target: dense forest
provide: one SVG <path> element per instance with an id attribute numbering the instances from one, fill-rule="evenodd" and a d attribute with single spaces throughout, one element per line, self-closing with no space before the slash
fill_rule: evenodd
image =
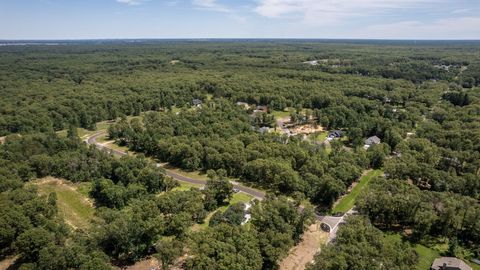
<path id="1" fill-rule="evenodd" d="M 23 269 L 109 269 L 113 266 L 124 266 L 153 257 L 166 269 L 179 261 L 184 269 L 277 269 L 292 247 L 301 241 L 304 231 L 320 215 L 332 214 L 335 204 L 356 185 L 359 178 L 371 169 L 382 170 L 382 176 L 374 178 L 356 200 L 357 215 L 349 217 L 339 230 L 335 239 L 322 249 L 308 269 L 413 269 L 421 257 L 415 246 L 442 242 L 449 247 L 447 255 L 470 259 L 480 257 L 480 45 L 475 43 L 392 43 L 296 41 L 265 41 L 145 41 L 134 45 L 121 43 L 18 46 L 0 46 L 0 133 L 1 139 L 0 153 L 0 259 L 17 256 L 17 266 Z M 85 197 L 93 203 L 94 215 L 86 228 L 76 228 L 65 219 L 56 193 L 43 194 L 35 183 L 46 176 L 88 186 Z M 99 124 L 106 125 L 107 139 L 135 154 L 119 158 L 85 144 L 79 137 L 78 130 L 93 133 Z M 185 186 L 166 175 L 156 162 L 189 172 L 204 173 L 208 178 L 204 188 Z M 267 193 L 266 199 L 249 201 L 251 220 L 245 220 L 246 202 L 235 202 L 231 179 Z M 288 118 L 291 126 L 306 125 L 323 130 L 324 138 L 286 134 L 282 118 Z M 332 129 L 342 133 L 339 139 L 325 140 Z M 365 139 L 373 136 L 379 140 L 367 148 Z"/>

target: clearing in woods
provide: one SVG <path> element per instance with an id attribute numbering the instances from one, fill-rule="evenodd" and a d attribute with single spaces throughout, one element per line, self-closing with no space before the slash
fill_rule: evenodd
<path id="1" fill-rule="evenodd" d="M 333 212 L 341 212 L 345 213 L 349 211 L 355 204 L 356 199 L 362 190 L 366 188 L 369 184 L 372 179 L 383 174 L 383 170 L 372 170 L 363 175 L 358 182 L 354 183 L 353 187 L 349 193 L 341 198 L 338 202 L 333 208 Z"/>
<path id="2" fill-rule="evenodd" d="M 39 179 L 33 182 L 38 188 L 39 194 L 48 196 L 50 193 L 55 192 L 57 196 L 57 204 L 60 215 L 65 219 L 66 223 L 70 225 L 74 228 L 84 228 L 88 227 L 95 211 L 92 203 L 85 195 L 87 187 L 84 185 L 89 183 L 75 184 L 65 180 L 51 177 L 48 177 Z"/>
<path id="3" fill-rule="evenodd" d="M 301 242 L 290 250 L 289 254 L 280 264 L 280 270 L 304 270 L 307 264 L 313 261 L 315 255 L 319 250 L 320 248 L 328 239 L 329 234 L 325 232 L 320 229 L 320 222 L 315 222 L 317 223 L 312 224 L 309 228 L 304 234 Z"/>

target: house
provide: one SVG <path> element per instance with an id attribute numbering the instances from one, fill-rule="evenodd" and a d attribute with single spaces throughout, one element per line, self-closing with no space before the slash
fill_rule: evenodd
<path id="1" fill-rule="evenodd" d="M 193 99 L 192 101 L 192 105 L 195 106 L 200 107 L 202 105 L 202 101 L 199 99 Z"/>
<path id="2" fill-rule="evenodd" d="M 302 63 L 304 64 L 308 64 L 314 66 L 314 65 L 318 65 L 319 60 L 318 62 L 318 60 L 313 60 L 311 61 L 306 61 Z"/>
<path id="3" fill-rule="evenodd" d="M 431 270 L 472 270 L 472 268 L 463 261 L 457 258 L 453 257 L 441 257 L 435 259 L 431 267 Z"/>
<path id="4" fill-rule="evenodd" d="M 247 110 L 250 109 L 250 105 L 249 104 L 245 102 L 239 102 L 241 101 L 237 102 L 236 101 L 236 105 L 242 108 L 243 109 Z"/>
<path id="5" fill-rule="evenodd" d="M 268 127 L 260 127 L 258 130 L 259 133 L 264 134 L 269 132 L 270 130 L 270 128 Z"/>
<path id="6" fill-rule="evenodd" d="M 268 106 L 260 105 L 259 104 L 253 112 L 256 113 L 268 113 Z"/>
<path id="7" fill-rule="evenodd" d="M 365 141 L 365 143 L 364 148 L 367 149 L 371 146 L 374 145 L 380 144 L 381 143 L 381 139 L 380 138 L 376 136 L 374 136 L 367 138 Z"/>
<path id="8" fill-rule="evenodd" d="M 328 138 L 340 138 L 344 136 L 344 131 L 338 130 L 333 130 L 328 133 Z"/>

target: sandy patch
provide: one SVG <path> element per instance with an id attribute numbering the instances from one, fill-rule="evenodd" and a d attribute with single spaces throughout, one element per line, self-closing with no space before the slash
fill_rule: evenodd
<path id="1" fill-rule="evenodd" d="M 7 269 L 13 265 L 14 265 L 14 264 L 17 259 L 17 257 L 10 257 L 0 261 L 0 270 L 5 270 Z"/>
<path id="2" fill-rule="evenodd" d="M 308 230 L 304 233 L 302 241 L 296 246 L 291 249 L 288 256 L 280 263 L 280 270 L 304 270 L 307 264 L 313 261 L 315 255 L 320 249 L 321 245 L 327 241 L 329 234 L 325 232 L 320 229 L 320 223 L 316 222 L 310 226 Z"/>

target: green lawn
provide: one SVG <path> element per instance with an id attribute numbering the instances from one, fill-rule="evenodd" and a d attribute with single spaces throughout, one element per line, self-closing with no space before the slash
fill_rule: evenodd
<path id="1" fill-rule="evenodd" d="M 197 231 L 205 229 L 208 227 L 210 219 L 213 215 L 214 213 L 218 211 L 225 212 L 229 206 L 238 203 L 246 203 L 250 202 L 253 198 L 253 197 L 249 195 L 242 192 L 239 192 L 234 194 L 228 205 L 227 205 L 220 207 L 216 210 L 209 213 L 202 224 L 196 224 L 191 227 L 192 231 Z"/>
<path id="2" fill-rule="evenodd" d="M 440 256 L 439 252 L 433 249 L 427 247 L 423 245 L 419 244 L 415 245 L 415 250 L 419 255 L 419 260 L 416 266 L 416 270 L 429 270 L 434 260 Z"/>
<path id="3" fill-rule="evenodd" d="M 85 195 L 90 189 L 90 183 L 83 183 L 79 185 L 73 184 L 65 180 L 64 180 L 49 177 L 35 182 L 34 183 L 38 188 L 40 195 L 47 195 L 53 192 L 57 194 L 57 204 L 60 216 L 64 218 L 67 223 L 76 228 L 85 228 L 89 226 L 95 211 L 91 203 L 90 203 Z"/>
<path id="4" fill-rule="evenodd" d="M 180 185 L 180 186 L 174 188 L 172 191 L 187 191 L 191 189 L 192 187 L 196 188 L 200 188 L 202 186 L 189 183 L 178 181 Z"/>
<path id="5" fill-rule="evenodd" d="M 315 141 L 321 142 L 325 141 L 326 137 L 327 139 L 328 133 L 329 132 L 324 131 L 322 132 L 315 133 L 311 135 L 311 139 Z"/>
<path id="6" fill-rule="evenodd" d="M 373 170 L 368 173 L 360 178 L 359 182 L 357 183 L 350 193 L 343 197 L 339 203 L 333 208 L 333 212 L 346 212 L 352 208 L 355 204 L 356 199 L 360 193 L 364 188 L 368 186 L 369 183 L 374 177 L 379 176 L 384 172 L 380 170 Z"/>
<path id="7" fill-rule="evenodd" d="M 193 171 L 191 172 L 180 169 L 172 166 L 168 164 L 162 166 L 165 170 L 173 172 L 183 176 L 198 180 L 202 180 L 206 181 L 208 178 L 206 174 L 202 172 L 198 171 Z"/>
<path id="8" fill-rule="evenodd" d="M 281 118 L 285 118 L 290 116 L 290 112 L 288 109 L 284 111 L 271 111 L 271 113 L 276 119 Z"/>

